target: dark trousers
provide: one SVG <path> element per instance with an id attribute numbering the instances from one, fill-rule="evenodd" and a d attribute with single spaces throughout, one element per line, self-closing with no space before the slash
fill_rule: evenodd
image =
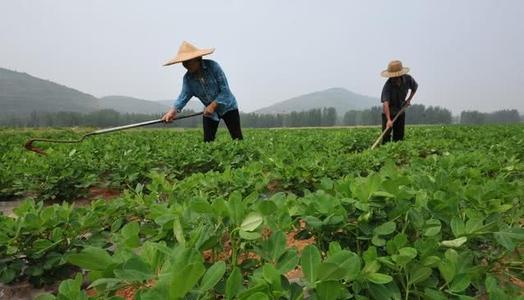
<path id="1" fill-rule="evenodd" d="M 405 113 L 402 113 L 393 124 L 393 127 L 389 129 L 388 130 L 385 134 L 383 138 L 382 143 L 384 144 L 391 141 L 391 135 L 393 135 L 393 141 L 398 141 L 403 140 L 404 136 L 405 120 Z M 384 113 L 382 113 L 382 131 L 386 130 L 387 119 Z M 394 116 L 392 116 L 393 120 Z"/>
<path id="2" fill-rule="evenodd" d="M 243 138 L 241 130 L 240 119 L 238 108 L 227 112 L 220 118 L 224 120 L 232 139 L 242 140 Z M 210 142 L 215 140 L 216 133 L 220 122 L 207 117 L 203 117 L 204 142 Z"/>

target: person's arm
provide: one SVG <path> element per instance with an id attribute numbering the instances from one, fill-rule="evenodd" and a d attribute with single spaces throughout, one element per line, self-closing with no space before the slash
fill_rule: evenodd
<path id="1" fill-rule="evenodd" d="M 192 91 L 191 90 L 187 81 L 187 78 L 184 76 L 182 89 L 180 94 L 170 109 L 162 118 L 162 120 L 166 122 L 171 122 L 175 117 L 176 119 L 176 114 L 182 110 L 193 95 Z"/>
<path id="2" fill-rule="evenodd" d="M 210 116 L 214 113 L 219 106 L 227 106 L 231 92 L 225 74 L 219 64 L 215 62 L 212 62 L 212 71 L 217 81 L 219 88 L 219 93 L 214 101 L 207 106 L 204 112 L 205 115 Z"/>
<path id="3" fill-rule="evenodd" d="M 390 128 L 394 125 L 393 124 L 390 113 L 389 106 L 389 100 L 388 102 L 387 100 L 383 102 L 383 111 L 387 119 L 386 127 L 389 128 Z"/>
<path id="4" fill-rule="evenodd" d="M 415 94 L 418 88 L 418 84 L 414 79 L 414 78 L 410 76 L 410 93 L 408 97 L 405 101 L 407 106 L 411 105 L 410 101 L 411 101 Z"/>
<path id="5" fill-rule="evenodd" d="M 408 97 L 405 101 L 405 105 L 407 105 L 408 106 L 412 104 L 410 103 L 416 92 L 416 90 L 410 90 L 410 93 Z"/>
<path id="6" fill-rule="evenodd" d="M 386 127 L 390 129 L 393 125 L 393 123 L 391 117 L 389 106 L 390 94 L 390 88 L 388 84 L 388 82 L 387 81 L 383 88 L 381 96 L 381 101 L 383 104 L 383 112 L 387 119 Z"/>

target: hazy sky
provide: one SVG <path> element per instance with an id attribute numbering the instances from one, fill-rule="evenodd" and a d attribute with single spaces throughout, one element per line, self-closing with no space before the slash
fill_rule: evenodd
<path id="1" fill-rule="evenodd" d="M 97 96 L 124 95 L 147 99 L 175 99 L 179 92 L 184 71 L 182 66 L 161 67 L 163 63 L 175 55 L 181 42 L 186 39 L 200 47 L 216 47 L 216 53 L 209 57 L 221 63 L 242 111 L 250 111 L 295 96 L 332 87 L 343 87 L 358 93 L 379 97 L 384 81 L 379 74 L 391 59 L 401 59 L 419 83 L 419 91 L 413 102 L 450 108 L 456 114 L 465 109 L 487 111 L 505 108 L 516 108 L 524 112 L 524 16 L 524 1 L 453 1 L 449 0 L 429 1 L 308 1 L 260 0 L 210 1 L 56 0 L 25 1 L 21 0 L 0 0 L 0 67 L 21 71 L 66 85 Z"/>

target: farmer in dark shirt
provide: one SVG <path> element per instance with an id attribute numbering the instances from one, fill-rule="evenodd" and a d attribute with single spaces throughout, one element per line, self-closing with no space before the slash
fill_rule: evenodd
<path id="1" fill-rule="evenodd" d="M 388 130 L 384 136 L 382 141 L 383 145 L 391 140 L 391 133 L 393 133 L 393 140 L 396 141 L 403 140 L 405 123 L 405 114 L 403 111 L 394 124 L 392 121 L 404 105 L 410 105 L 410 102 L 417 90 L 418 86 L 417 82 L 408 73 L 410 68 L 403 67 L 401 62 L 397 60 L 389 62 L 388 69 L 381 72 L 381 76 L 388 78 L 382 90 L 381 101 L 383 103 L 382 126 L 383 131 L 387 128 Z M 407 96 L 409 89 L 411 91 L 408 98 Z"/>

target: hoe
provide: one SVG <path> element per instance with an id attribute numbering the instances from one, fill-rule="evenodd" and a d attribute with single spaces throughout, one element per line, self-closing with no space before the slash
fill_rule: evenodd
<path id="1" fill-rule="evenodd" d="M 157 119 L 155 120 L 147 121 L 138 123 L 121 126 L 111 128 L 103 129 L 88 133 L 84 135 L 79 139 L 73 140 L 60 140 L 56 139 L 34 138 L 29 140 L 25 143 L 24 147 L 28 150 L 42 155 L 46 155 L 43 149 L 38 148 L 32 145 L 36 142 L 61 143 L 80 143 L 84 141 L 88 137 L 118 131 L 139 127 L 155 124 L 161 123 L 165 122 L 161 119 Z M 192 117 L 204 114 L 202 112 L 201 112 L 180 116 L 173 120 L 178 120 Z"/>
<path id="2" fill-rule="evenodd" d="M 372 146 L 371 149 L 371 150 L 375 149 L 382 140 L 384 136 L 389 129 L 390 128 L 386 128 L 381 134 Z M 407 109 L 408 105 L 403 105 L 403 106 L 393 119 L 392 122 L 393 123 L 397 120 L 400 115 Z"/>

